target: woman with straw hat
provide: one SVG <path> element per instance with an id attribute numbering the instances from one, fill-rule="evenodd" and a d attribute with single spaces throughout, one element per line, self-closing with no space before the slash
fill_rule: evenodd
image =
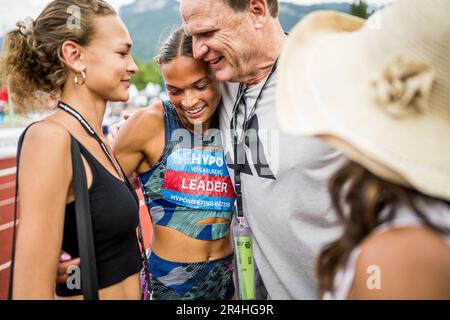
<path id="1" fill-rule="evenodd" d="M 289 133 L 318 136 L 344 152 L 350 161 L 335 174 L 330 183 L 330 191 L 334 206 L 344 227 L 341 237 L 323 249 L 318 262 L 318 273 L 321 293 L 325 298 L 344 299 L 450 299 L 450 142 L 450 22 L 448 16 L 450 1 L 397 0 L 390 6 L 373 15 L 366 23 L 360 19 L 336 12 L 317 12 L 304 18 L 293 30 L 280 60 L 277 105 L 281 124 Z"/>

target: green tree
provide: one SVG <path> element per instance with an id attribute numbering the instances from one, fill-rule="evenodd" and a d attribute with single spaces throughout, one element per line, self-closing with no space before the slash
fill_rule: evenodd
<path id="1" fill-rule="evenodd" d="M 352 3 L 350 13 L 353 15 L 366 19 L 369 17 L 368 6 L 366 2 L 361 0 L 357 0 Z"/>
<path id="2" fill-rule="evenodd" d="M 152 62 L 148 62 L 142 63 L 136 59 L 136 63 L 139 69 L 138 73 L 132 77 L 131 83 L 135 84 L 138 90 L 142 90 L 146 87 L 149 82 L 162 85 L 162 78 L 160 73 L 159 68 L 156 64 Z"/>

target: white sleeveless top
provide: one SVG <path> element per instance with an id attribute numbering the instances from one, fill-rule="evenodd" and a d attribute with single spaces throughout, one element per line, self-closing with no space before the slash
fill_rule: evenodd
<path id="1" fill-rule="evenodd" d="M 325 293 L 323 297 L 324 300 L 346 300 L 352 287 L 355 270 L 356 262 L 361 250 L 360 246 L 356 246 L 352 251 L 347 261 L 345 268 L 338 271 L 334 279 L 335 287 L 335 291 Z M 413 213 L 410 208 L 404 206 L 399 208 L 395 219 L 379 226 L 370 235 L 378 235 L 386 231 L 399 228 L 424 226 L 420 218 Z M 423 212 L 434 225 L 445 228 L 450 229 L 450 207 L 444 203 L 436 201 L 430 201 L 420 206 L 421 212 Z M 443 238 L 450 247 L 450 234 L 442 234 Z"/>

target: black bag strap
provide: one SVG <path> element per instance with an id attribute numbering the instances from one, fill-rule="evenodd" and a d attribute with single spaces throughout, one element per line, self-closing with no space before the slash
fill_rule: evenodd
<path id="1" fill-rule="evenodd" d="M 16 236 L 16 232 L 17 210 L 17 199 L 18 195 L 19 175 L 19 167 L 21 152 L 22 147 L 24 138 L 26 133 L 31 126 L 36 123 L 33 123 L 27 127 L 21 135 L 18 142 L 18 147 L 16 155 L 16 166 L 15 189 L 14 213 L 13 227 L 12 246 L 10 272 L 9 281 L 8 296 L 8 300 L 12 300 L 13 296 L 13 284 L 14 272 L 15 258 Z"/>
<path id="2" fill-rule="evenodd" d="M 78 144 L 75 139 L 71 135 L 71 149 L 73 176 L 73 184 L 75 199 L 76 223 L 77 227 L 78 243 L 80 257 L 82 292 L 86 300 L 99 300 L 98 289 L 98 284 L 96 262 L 93 232 L 91 214 L 85 169 L 82 161 L 81 154 Z"/>
<path id="3" fill-rule="evenodd" d="M 81 269 L 82 292 L 86 300 L 99 300 L 98 289 L 98 285 L 94 244 L 92 224 L 90 210 L 89 198 L 85 172 L 78 143 L 71 135 L 71 154 L 73 174 L 73 185 L 75 197 L 75 205 L 77 230 Z M 31 126 L 35 124 L 35 122 L 27 127 L 19 138 L 16 159 L 16 184 L 15 191 L 14 214 L 12 248 L 10 273 L 8 293 L 8 299 L 12 301 L 13 295 L 13 285 L 15 256 L 16 238 L 17 204 L 18 188 L 19 170 L 20 156 L 24 138 L 26 133 Z"/>

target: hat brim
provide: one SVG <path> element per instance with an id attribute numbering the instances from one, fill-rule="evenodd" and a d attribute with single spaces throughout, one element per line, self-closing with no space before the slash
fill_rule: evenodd
<path id="1" fill-rule="evenodd" d="M 365 166 L 377 175 L 397 183 L 407 184 L 427 194 L 448 200 L 450 199 L 450 167 L 440 160 L 430 164 L 430 154 L 439 154 L 439 149 L 446 148 L 435 141 L 443 141 L 442 136 L 450 136 L 449 127 L 441 118 L 430 121 L 429 117 L 413 117 L 401 122 L 388 116 L 377 104 L 373 96 L 373 80 L 380 75 L 383 67 L 394 58 L 395 53 L 385 48 L 376 46 L 367 39 L 386 36 L 374 28 L 366 28 L 364 20 L 342 13 L 326 11 L 318 11 L 304 18 L 292 31 L 280 58 L 278 75 L 277 96 L 278 117 L 282 128 L 288 133 L 299 135 L 328 135 L 336 137 L 343 141 L 347 147 L 344 151 L 349 158 Z M 392 176 L 393 171 L 397 177 Z"/>

